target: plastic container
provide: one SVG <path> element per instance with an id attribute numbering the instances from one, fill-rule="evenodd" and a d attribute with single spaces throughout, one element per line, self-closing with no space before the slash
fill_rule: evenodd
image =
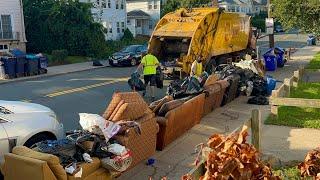
<path id="1" fill-rule="evenodd" d="M 39 73 L 42 74 L 47 73 L 48 62 L 48 58 L 42 55 L 37 55 L 39 58 L 39 62 L 38 67 L 39 65 L 38 69 L 39 67 Z"/>
<path id="2" fill-rule="evenodd" d="M 272 90 L 274 90 L 276 86 L 276 80 L 271 77 L 272 76 L 267 76 L 266 81 L 267 79 L 267 83 L 266 86 L 267 84 L 266 90 L 267 88 L 267 94 L 270 95 L 272 94 Z"/>
<path id="3" fill-rule="evenodd" d="M 26 71 L 26 74 L 29 75 L 35 75 L 39 74 L 39 57 L 38 57 L 34 55 L 26 55 L 26 58 L 27 62 L 25 67 Z"/>
<path id="4" fill-rule="evenodd" d="M 16 68 L 15 66 L 16 72 L 17 77 L 21 77 L 25 75 L 25 70 L 26 58 L 26 54 L 22 51 L 20 49 L 14 48 L 16 49 L 10 50 L 10 53 L 14 55 L 17 59 Z"/>
<path id="5" fill-rule="evenodd" d="M 277 68 L 277 62 L 276 57 L 275 55 L 270 53 L 267 53 L 263 55 L 265 63 L 265 69 L 268 71 L 275 71 Z"/>
<path id="6" fill-rule="evenodd" d="M 285 50 L 279 47 L 277 47 L 274 49 L 275 55 L 276 53 L 277 67 L 283 68 L 281 67 L 284 67 L 285 62 L 284 58 L 285 60 L 284 55 L 285 57 Z"/>
<path id="7" fill-rule="evenodd" d="M 15 78 L 16 76 L 16 71 L 15 69 L 16 65 L 16 61 L 17 61 L 15 57 L 4 56 L 2 57 L 1 58 L 2 63 L 3 61 L 4 69 L 5 73 L 7 77 L 11 79 L 11 78 Z"/>

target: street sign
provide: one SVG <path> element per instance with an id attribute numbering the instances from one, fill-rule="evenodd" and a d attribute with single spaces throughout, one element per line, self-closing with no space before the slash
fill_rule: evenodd
<path id="1" fill-rule="evenodd" d="M 272 18 L 266 18 L 266 33 L 269 34 L 273 34 L 274 32 L 274 19 Z"/>

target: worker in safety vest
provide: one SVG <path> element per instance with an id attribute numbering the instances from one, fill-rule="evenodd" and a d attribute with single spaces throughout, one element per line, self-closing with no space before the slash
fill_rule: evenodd
<path id="1" fill-rule="evenodd" d="M 156 77 L 156 70 L 157 68 L 160 64 L 157 58 L 153 55 L 149 53 L 143 57 L 140 64 L 137 69 L 137 71 L 142 68 L 143 68 L 144 81 L 147 88 L 149 83 L 150 84 L 151 94 L 152 101 L 156 100 L 155 99 L 155 95 Z M 145 92 L 144 91 L 143 96 L 145 96 Z"/>
<path id="2" fill-rule="evenodd" d="M 193 76 L 197 78 L 198 79 L 200 78 L 203 72 L 202 57 L 198 57 L 197 60 L 195 60 L 192 64 L 191 69 L 190 76 Z"/>

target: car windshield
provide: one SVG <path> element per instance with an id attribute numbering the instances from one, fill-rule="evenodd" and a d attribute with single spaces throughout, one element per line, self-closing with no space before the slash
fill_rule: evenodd
<path id="1" fill-rule="evenodd" d="M 138 46 L 129 46 L 121 50 L 121 52 L 135 52 L 135 50 L 136 50 Z"/>

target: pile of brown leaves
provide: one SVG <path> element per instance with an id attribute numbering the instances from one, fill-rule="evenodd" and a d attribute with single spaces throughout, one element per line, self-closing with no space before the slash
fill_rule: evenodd
<path id="1" fill-rule="evenodd" d="M 305 158 L 305 161 L 301 163 L 298 165 L 298 169 L 300 169 L 301 175 L 303 177 L 311 176 L 315 177 L 320 178 L 320 147 L 317 148 L 308 152 L 308 153 Z"/>
<path id="2" fill-rule="evenodd" d="M 200 180 L 222 180 L 239 179 L 248 180 L 252 179 L 256 180 L 258 179 L 277 180 L 281 178 L 273 175 L 270 167 L 263 164 L 259 158 L 259 154 L 255 148 L 250 144 L 246 143 L 246 137 L 248 136 L 247 129 L 248 128 L 244 128 L 240 133 L 236 133 L 226 137 L 222 135 L 216 134 L 210 137 L 207 145 L 213 150 L 209 154 L 206 163 L 206 168 L 207 170 L 205 174 Z"/>

